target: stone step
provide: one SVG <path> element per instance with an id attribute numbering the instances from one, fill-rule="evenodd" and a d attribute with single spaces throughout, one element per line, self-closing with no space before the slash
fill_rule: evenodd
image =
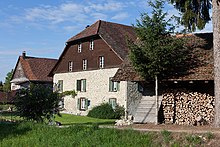
<path id="1" fill-rule="evenodd" d="M 139 116 L 135 117 L 133 122 L 136 123 L 151 123 L 155 122 L 156 118 L 155 116 L 148 116 L 146 117 Z"/>
<path id="2" fill-rule="evenodd" d="M 155 101 L 147 100 L 141 100 L 139 104 L 155 104 L 156 102 Z"/>
<path id="3" fill-rule="evenodd" d="M 136 111 L 136 113 L 142 112 L 145 113 L 155 113 L 156 111 L 156 109 L 155 108 L 151 109 L 142 109 L 138 108 Z"/>

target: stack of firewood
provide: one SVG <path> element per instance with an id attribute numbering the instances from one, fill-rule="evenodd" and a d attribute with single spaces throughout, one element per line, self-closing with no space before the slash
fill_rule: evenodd
<path id="1" fill-rule="evenodd" d="M 163 108 L 163 112 L 165 120 L 165 123 L 173 123 L 183 125 L 198 125 L 211 124 L 214 118 L 214 97 L 209 95 L 210 94 L 204 94 L 197 92 L 181 91 L 183 92 L 171 91 L 163 94 L 162 104 Z"/>

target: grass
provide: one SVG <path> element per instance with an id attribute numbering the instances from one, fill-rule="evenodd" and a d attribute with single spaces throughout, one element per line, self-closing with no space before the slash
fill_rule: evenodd
<path id="1" fill-rule="evenodd" d="M 38 147 L 45 146 L 153 146 L 153 144 L 159 147 L 159 143 L 154 142 L 151 133 L 141 133 L 136 131 L 128 130 L 120 130 L 103 128 L 99 128 L 92 126 L 83 126 L 77 125 L 69 127 L 59 128 L 52 126 L 43 125 L 39 124 L 27 123 L 23 123 L 21 124 L 0 124 L 0 146 L 3 147 L 12 146 L 10 147 L 25 146 L 34 146 Z"/>
<path id="2" fill-rule="evenodd" d="M 55 117 L 55 121 L 61 122 L 63 126 L 64 125 L 68 125 L 81 124 L 97 124 L 101 125 L 102 124 L 113 124 L 115 123 L 115 119 L 101 119 L 93 118 L 85 116 L 81 116 L 66 114 L 60 114 L 62 115 L 61 117 L 57 116 Z"/>
<path id="3" fill-rule="evenodd" d="M 6 147 L 29 146 L 33 146 L 37 147 L 46 146 L 50 147 L 51 146 L 80 146 L 84 147 L 91 146 L 98 146 L 96 147 L 109 146 L 131 147 L 135 146 L 150 147 L 170 146 L 174 147 L 187 146 L 206 146 L 205 141 L 199 141 L 198 135 L 190 135 L 182 133 L 177 135 L 170 132 L 165 131 L 161 132 L 140 132 L 132 130 L 122 130 L 106 128 L 100 128 L 95 125 L 85 126 L 87 125 L 75 125 L 68 127 L 59 128 L 54 126 L 43 125 L 43 124 L 26 123 L 22 123 L 6 124 L 0 124 L 0 147 Z M 166 136 L 172 136 L 172 140 L 164 140 L 163 137 Z"/>
<path id="4" fill-rule="evenodd" d="M 84 124 L 95 124 L 104 125 L 106 124 L 110 125 L 108 124 L 114 124 L 115 123 L 115 119 L 101 119 L 93 118 L 85 116 L 80 116 L 68 114 L 61 114 L 61 117 L 60 117 L 56 115 L 55 117 L 55 121 L 61 122 L 62 125 L 67 125 Z M 0 120 L 13 120 L 17 121 L 24 120 L 15 113 L 17 112 L 9 112 L 5 111 L 0 113 Z"/>

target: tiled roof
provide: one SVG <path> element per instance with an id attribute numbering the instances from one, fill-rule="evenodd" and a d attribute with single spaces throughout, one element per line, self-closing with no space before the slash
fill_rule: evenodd
<path id="1" fill-rule="evenodd" d="M 186 35 L 187 40 L 188 40 L 186 45 L 192 48 L 193 50 L 193 54 L 198 57 L 197 58 L 200 64 L 194 68 L 189 70 L 186 75 L 168 79 L 170 80 L 180 80 L 178 81 L 185 80 L 214 80 L 214 68 L 213 49 L 213 37 L 212 33 L 200 33 L 202 34 L 198 34 Z M 114 77 L 114 80 L 119 81 L 141 81 L 143 80 L 139 75 L 134 69 L 131 64 L 131 63 L 128 58 L 122 63 L 122 65 L 121 66 L 117 72 Z"/>
<path id="2" fill-rule="evenodd" d="M 0 90 L 0 103 L 13 103 L 15 98 L 16 92 L 17 91 L 5 92 L 1 92 Z"/>
<path id="3" fill-rule="evenodd" d="M 69 39 L 67 42 L 76 41 L 76 40 L 88 37 L 95 35 L 99 35 L 115 52 L 121 59 L 125 59 L 126 55 L 128 54 L 127 39 L 130 39 L 135 40 L 136 38 L 135 32 L 133 27 L 131 26 L 124 25 L 115 23 L 99 20 L 93 24 L 89 27 L 88 27 L 84 30 L 78 34 Z"/>
<path id="4" fill-rule="evenodd" d="M 25 56 L 27 57 L 19 56 L 19 60 L 24 71 L 25 76 L 31 81 L 52 81 L 52 77 L 48 77 L 49 73 L 52 69 L 56 63 L 57 61 L 56 59 L 40 58 Z"/>

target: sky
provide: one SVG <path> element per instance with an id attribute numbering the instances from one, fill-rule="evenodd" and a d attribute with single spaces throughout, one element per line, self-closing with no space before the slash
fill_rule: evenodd
<path id="1" fill-rule="evenodd" d="M 1 0 L 0 3 L 0 81 L 5 81 L 5 78 L 8 72 L 14 69 L 19 56 L 24 51 L 26 51 L 27 56 L 50 58 L 58 59 L 63 50 L 67 40 L 81 31 L 88 25 L 94 24 L 97 20 L 103 20 L 128 25 L 136 24 L 136 20 L 140 18 L 140 14 L 145 12 L 149 14 L 149 7 L 146 0 L 69 0 Z M 166 5 L 164 10 L 168 13 L 168 16 L 179 13 L 170 5 Z M 211 22 L 202 32 L 212 32 Z"/>

